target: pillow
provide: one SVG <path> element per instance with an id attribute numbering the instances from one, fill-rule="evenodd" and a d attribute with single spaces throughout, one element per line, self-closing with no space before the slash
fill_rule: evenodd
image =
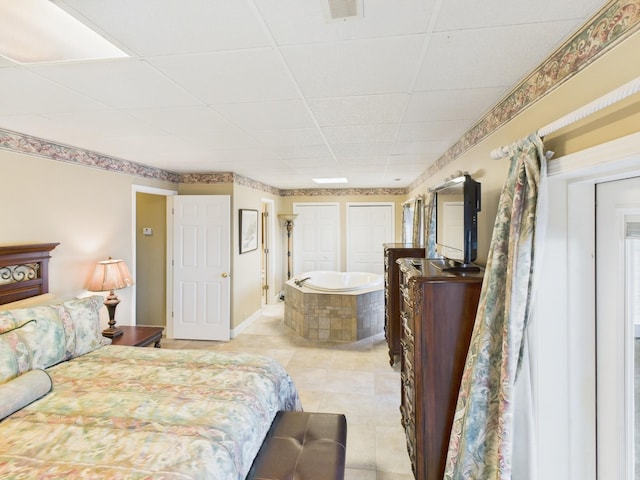
<path id="1" fill-rule="evenodd" d="M 0 385 L 0 420 L 3 419 L 49 393 L 52 387 L 52 381 L 48 374 L 44 371 L 39 369 L 29 371 L 6 383 Z"/>
<path id="2" fill-rule="evenodd" d="M 34 335 L 37 327 L 36 322 L 32 320 L 19 327 L 0 334 L 0 385 L 16 377 L 25 372 L 31 370 L 32 366 L 32 350 L 26 338 Z"/>
<path id="3" fill-rule="evenodd" d="M 47 368 L 61 362 L 89 352 L 103 346 L 99 317 L 99 311 L 105 301 L 102 296 L 95 295 L 90 297 L 72 299 L 61 304 L 11 310 L 0 312 L 0 383 L 5 382 L 30 369 Z"/>
<path id="4" fill-rule="evenodd" d="M 37 327 L 32 333 L 31 329 L 24 338 L 32 352 L 32 362 L 33 368 L 46 368 L 71 357 L 75 345 L 67 345 L 68 340 L 74 340 L 72 324 L 64 325 L 58 307 L 54 305 L 47 305 L 0 312 L 0 333 L 12 330 L 23 325 L 32 319 L 37 323 Z"/>
<path id="5" fill-rule="evenodd" d="M 64 311 L 59 312 L 64 325 L 70 324 L 73 330 L 74 344 L 70 358 L 84 354 L 103 346 L 103 337 L 101 333 L 99 312 L 104 304 L 104 297 L 97 295 L 93 296 L 73 299 L 65 302 L 61 305 Z"/>

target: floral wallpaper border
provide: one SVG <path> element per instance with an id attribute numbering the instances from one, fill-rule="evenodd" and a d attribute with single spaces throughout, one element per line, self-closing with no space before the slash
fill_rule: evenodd
<path id="1" fill-rule="evenodd" d="M 42 157 L 65 162 L 143 177 L 178 183 L 180 179 L 180 174 L 104 155 L 90 151 L 74 147 L 58 144 L 35 137 L 7 130 L 0 129 L 0 149 Z"/>
<path id="2" fill-rule="evenodd" d="M 294 189 L 281 191 L 281 196 L 351 196 L 372 196 L 377 195 L 381 196 L 386 195 L 407 195 L 407 188 L 349 188 L 329 189 L 325 188 L 323 189 Z"/>
<path id="3" fill-rule="evenodd" d="M 451 147 L 406 188 L 336 189 L 304 189 L 282 190 L 230 172 L 192 173 L 182 174 L 108 156 L 78 148 L 54 143 L 36 137 L 0 129 L 0 149 L 33 155 L 60 161 L 174 183 L 234 183 L 281 196 L 368 195 L 404 195 L 424 183 L 437 172 L 456 159 L 524 110 L 566 81 L 616 45 L 640 29 L 640 0 L 612 0 L 590 19 L 582 29 L 553 53 L 506 97 L 471 128 Z"/>

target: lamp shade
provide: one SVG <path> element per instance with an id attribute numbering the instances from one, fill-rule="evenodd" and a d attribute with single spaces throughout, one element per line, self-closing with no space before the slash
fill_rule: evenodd
<path id="1" fill-rule="evenodd" d="M 287 215 L 286 213 L 284 214 L 280 213 L 282 214 L 278 214 L 278 218 L 286 222 L 292 222 L 298 215 L 299 214 L 288 213 Z"/>
<path id="2" fill-rule="evenodd" d="M 96 292 L 103 291 L 111 291 L 131 286 L 134 282 L 127 266 L 122 259 L 110 259 L 98 262 L 95 268 L 92 276 L 87 286 L 87 290 Z"/>

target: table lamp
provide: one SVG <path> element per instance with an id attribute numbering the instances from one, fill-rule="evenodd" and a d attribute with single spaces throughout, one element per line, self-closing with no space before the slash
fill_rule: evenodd
<path id="1" fill-rule="evenodd" d="M 104 302 L 108 310 L 109 315 L 108 328 L 103 330 L 102 334 L 107 337 L 112 338 L 122 335 L 123 331 L 116 327 L 115 314 L 116 307 L 120 302 L 119 298 L 115 295 L 114 290 L 121 289 L 133 285 L 134 283 L 126 263 L 120 259 L 112 259 L 110 256 L 109 259 L 97 263 L 92 276 L 87 286 L 88 291 L 99 292 L 110 291 Z"/>

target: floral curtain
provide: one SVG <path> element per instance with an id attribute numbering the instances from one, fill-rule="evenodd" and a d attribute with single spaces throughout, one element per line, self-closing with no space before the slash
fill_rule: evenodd
<path id="1" fill-rule="evenodd" d="M 425 258 L 437 258 L 435 242 L 436 238 L 435 223 L 435 207 L 434 209 L 435 192 L 430 191 L 425 195 L 424 218 L 424 236 Z"/>
<path id="2" fill-rule="evenodd" d="M 421 246 L 423 238 L 422 226 L 423 216 L 423 201 L 422 196 L 418 196 L 415 200 L 414 207 L 414 211 L 412 233 L 412 243 L 415 245 Z"/>
<path id="3" fill-rule="evenodd" d="M 535 451 L 522 452 L 523 448 L 534 449 L 533 411 L 527 329 L 533 306 L 535 264 L 539 261 L 541 250 L 538 243 L 544 236 L 542 229 L 546 222 L 546 163 L 541 138 L 534 134 L 510 146 L 511 165 L 499 202 L 476 319 L 465 366 L 454 418 L 444 476 L 445 480 L 509 480 L 513 477 L 519 480 L 535 477 Z M 514 464 L 514 458 L 525 459 L 529 465 Z M 514 436 L 514 424 L 523 429 Z"/>

